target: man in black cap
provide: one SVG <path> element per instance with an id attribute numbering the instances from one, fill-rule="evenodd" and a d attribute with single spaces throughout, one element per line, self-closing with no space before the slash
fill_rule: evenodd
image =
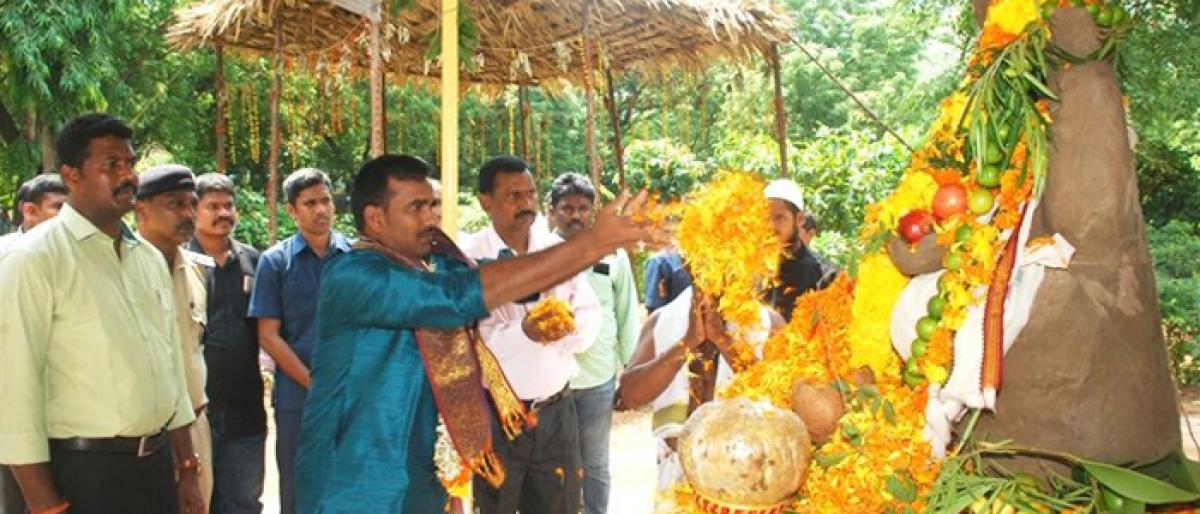
<path id="1" fill-rule="evenodd" d="M 172 283 L 159 251 L 130 231 L 121 218 L 133 208 L 139 178 L 132 171 L 137 158 L 132 145 L 132 130 L 120 120 L 104 114 L 88 114 L 72 120 L 59 133 L 56 144 L 62 178 L 69 191 L 68 202 L 56 217 L 36 228 L 0 258 L 0 290 L 15 293 L 0 295 L 0 372 L 0 463 L 11 467 L 30 511 L 38 513 L 129 514 L 200 513 L 204 508 L 198 485 L 199 462 L 192 447 L 189 427 L 195 417 L 187 390 L 171 291 Z"/>
<path id="2" fill-rule="evenodd" d="M 191 428 L 193 446 L 204 465 L 199 468 L 200 495 L 209 506 L 213 488 L 210 427 L 206 413 L 207 399 L 205 392 L 207 369 L 201 345 L 207 318 L 206 282 L 215 264 L 211 257 L 183 249 L 181 245 L 190 240 L 194 232 L 197 198 L 195 192 L 195 176 L 186 166 L 167 164 L 151 168 L 141 175 L 135 208 L 139 234 L 157 248 L 164 258 L 172 278 L 175 321 L 178 326 L 188 393 L 196 419 Z"/>

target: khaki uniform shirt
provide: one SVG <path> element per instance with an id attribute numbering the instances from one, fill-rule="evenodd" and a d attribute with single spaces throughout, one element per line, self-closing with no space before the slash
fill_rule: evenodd
<path id="1" fill-rule="evenodd" d="M 201 344 L 207 322 L 206 286 L 208 273 L 216 264 L 210 256 L 196 253 L 180 248 L 175 257 L 172 272 L 175 312 L 175 317 L 180 331 L 188 393 L 194 409 L 199 410 L 208 403 L 205 392 L 207 372 L 206 364 Z"/>
<path id="2" fill-rule="evenodd" d="M 170 276 L 159 251 L 123 226 L 117 242 L 67 204 L 58 215 L 24 236 L 0 258 L 0 378 L 0 464 L 29 464 L 49 461 L 48 438 L 143 436 L 187 425 L 195 419 L 187 392 Z"/>

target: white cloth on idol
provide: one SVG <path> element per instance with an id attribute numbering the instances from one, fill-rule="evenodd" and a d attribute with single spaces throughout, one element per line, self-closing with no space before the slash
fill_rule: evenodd
<path id="1" fill-rule="evenodd" d="M 488 317 L 480 321 L 481 336 L 500 364 L 516 395 L 523 400 L 536 400 L 551 396 L 562 390 L 577 372 L 576 354 L 585 351 L 598 336 L 601 320 L 600 305 L 585 275 L 581 273 L 542 293 L 542 297 L 551 296 L 562 299 L 572 306 L 576 328 L 575 332 L 554 343 L 544 344 L 529 339 L 521 325 L 531 305 L 509 303 L 493 309 Z M 511 250 L 490 224 L 478 233 L 462 236 L 460 246 L 465 254 L 475 260 L 496 260 L 503 249 Z M 550 232 L 546 225 L 535 223 L 530 232 L 528 252 L 535 252 L 561 243 L 562 239 Z"/>
<path id="2" fill-rule="evenodd" d="M 953 365 L 945 385 L 930 384 L 925 416 L 926 420 L 924 435 L 931 444 L 935 456 L 943 457 L 951 440 L 951 429 L 968 407 L 995 409 L 995 391 L 984 391 L 981 385 L 983 354 L 983 323 L 986 304 L 982 302 L 968 308 L 964 322 L 955 335 L 953 346 Z M 1032 306 L 1047 267 L 1067 268 L 1075 248 L 1059 234 L 1053 234 L 1053 244 L 1028 247 L 1030 221 L 1038 203 L 1031 200 L 1018 240 L 1018 248 L 1023 249 L 1017 257 L 1004 306 L 1003 329 L 1003 352 L 1007 352 L 1028 321 Z M 943 270 L 913 278 L 901 294 L 891 317 L 891 337 L 894 348 L 906 361 L 911 353 L 911 345 L 916 336 L 916 322 L 926 314 L 928 300 L 937 294 L 937 282 Z M 979 300 L 987 293 L 986 288 L 980 287 L 974 293 Z"/>
<path id="3" fill-rule="evenodd" d="M 669 351 L 685 337 L 689 324 L 693 298 L 693 287 L 688 287 L 673 300 L 658 310 L 658 318 L 652 332 L 656 356 Z M 657 443 L 658 481 L 658 491 L 666 491 L 684 478 L 676 452 L 666 443 L 666 439 L 678 436 L 686 420 L 671 420 L 653 428 Z M 685 409 L 689 402 L 689 386 L 686 365 L 678 372 L 667 387 L 651 403 L 653 412 L 658 413 L 671 407 L 683 405 Z M 743 339 L 753 345 L 757 356 L 761 358 L 763 346 L 770 334 L 771 318 L 769 308 L 760 307 L 760 325 L 747 332 Z M 722 356 L 718 361 L 716 384 L 718 390 L 728 384 L 735 374 Z M 727 331 L 736 332 L 741 329 L 727 323 Z"/>

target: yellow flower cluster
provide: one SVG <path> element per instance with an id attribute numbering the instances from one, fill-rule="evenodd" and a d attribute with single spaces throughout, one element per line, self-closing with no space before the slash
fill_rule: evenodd
<path id="1" fill-rule="evenodd" d="M 740 373 L 720 394 L 724 398 L 743 397 L 768 399 L 780 408 L 791 408 L 792 385 L 798 381 L 814 384 L 826 383 L 851 375 L 850 347 L 846 344 L 847 332 L 850 322 L 852 297 L 854 293 L 854 282 L 843 274 L 824 290 L 808 293 L 798 298 L 795 307 L 796 314 L 785 328 L 773 334 L 764 346 L 762 360 Z"/>
<path id="2" fill-rule="evenodd" d="M 686 201 L 677 235 L 679 248 L 696 285 L 707 295 L 718 299 L 718 309 L 725 320 L 737 326 L 757 326 L 760 322 L 760 291 L 775 282 L 783 245 L 769 226 L 768 204 L 763 193 L 765 182 L 761 177 L 750 173 L 725 171 L 718 174 L 714 180 L 697 191 Z"/>
<path id="3" fill-rule="evenodd" d="M 897 226 L 899 219 L 913 209 L 928 209 L 937 190 L 938 184 L 930 174 L 925 172 L 913 172 L 910 167 L 910 171 L 904 174 L 894 192 L 881 202 L 867 206 L 866 212 L 866 222 L 864 226 L 864 237 L 868 238 L 876 234 L 893 230 Z"/>
<path id="4" fill-rule="evenodd" d="M 549 341 L 557 341 L 576 331 L 576 326 L 573 311 L 568 302 L 556 297 L 546 297 L 537 304 L 530 310 L 529 317 L 535 322 L 538 329 Z"/>
<path id="5" fill-rule="evenodd" d="M 892 373 L 900 366 L 900 360 L 890 344 L 890 315 L 902 291 L 909 281 L 895 266 L 886 252 L 878 252 L 866 256 L 859 265 L 856 292 L 853 299 L 852 316 L 849 329 L 850 367 L 868 366 L 877 374 Z"/>
<path id="6" fill-rule="evenodd" d="M 994 48 L 1003 46 L 1017 39 L 1031 23 L 1040 22 L 1040 10 L 1043 2 L 1039 0 L 994 0 L 988 9 L 981 39 L 981 46 L 985 48 Z"/>

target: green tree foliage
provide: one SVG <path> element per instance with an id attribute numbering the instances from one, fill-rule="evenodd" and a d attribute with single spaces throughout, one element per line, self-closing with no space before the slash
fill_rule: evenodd
<path id="1" fill-rule="evenodd" d="M 1162 313 L 1164 330 L 1177 377 L 1184 383 L 1200 383 L 1200 289 L 1200 266 L 1194 257 L 1200 253 L 1200 224 L 1174 220 L 1159 228 L 1151 226 L 1146 233 L 1155 264 L 1160 306 Z"/>

